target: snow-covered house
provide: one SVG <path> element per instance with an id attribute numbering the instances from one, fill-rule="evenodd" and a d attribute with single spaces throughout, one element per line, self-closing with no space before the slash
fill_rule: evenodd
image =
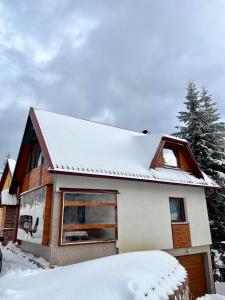
<path id="1" fill-rule="evenodd" d="M 16 234 L 18 214 L 18 210 L 19 208 L 16 195 L 13 195 L 9 194 L 9 189 L 14 171 L 16 161 L 12 159 L 7 159 L 2 175 L 0 181 L 0 225 L 1 235 L 4 236 L 5 240 L 7 241 L 16 239 Z"/>
<path id="2" fill-rule="evenodd" d="M 188 271 L 191 291 L 195 297 L 214 290 L 211 268 L 210 251 L 211 238 L 205 196 L 205 188 L 218 188 L 218 185 L 201 171 L 192 154 L 186 141 L 166 135 L 154 134 L 149 135 L 31 108 L 24 133 L 9 193 L 17 193 L 20 200 L 20 211 L 17 237 L 21 242 L 22 249 L 44 257 L 53 264 L 64 265 L 119 253 L 134 251 L 161 249 L 175 256 Z"/>

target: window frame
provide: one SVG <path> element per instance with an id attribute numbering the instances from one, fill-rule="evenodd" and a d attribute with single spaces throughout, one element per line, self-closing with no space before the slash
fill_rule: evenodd
<path id="1" fill-rule="evenodd" d="M 164 168 L 179 169 L 180 169 L 180 163 L 177 149 L 175 148 L 173 148 L 168 146 L 164 146 L 166 147 L 163 147 L 162 151 L 163 161 L 164 161 L 163 166 Z M 176 158 L 177 162 L 177 166 L 170 165 L 165 163 L 165 161 L 163 151 L 165 149 L 167 149 L 173 151 L 174 154 Z"/>
<path id="2" fill-rule="evenodd" d="M 44 159 L 43 154 L 41 150 L 41 148 L 38 142 L 36 141 L 32 143 L 26 168 L 26 174 L 30 174 L 32 171 L 33 170 L 44 164 Z"/>
<path id="3" fill-rule="evenodd" d="M 109 243 L 116 242 L 118 239 L 118 228 L 117 205 L 117 196 L 115 202 L 94 202 L 95 203 L 97 203 L 97 205 L 93 205 L 93 203 L 89 204 L 88 203 L 88 202 L 80 204 L 82 203 L 75 202 L 75 205 L 73 202 L 69 204 L 65 205 L 64 199 L 64 195 L 67 193 L 74 193 L 103 194 L 101 193 L 110 194 L 114 194 L 116 195 L 120 193 L 116 190 L 88 189 L 68 188 L 60 188 L 61 194 L 60 220 L 59 237 L 59 241 L 58 245 L 61 246 L 71 246 L 84 244 L 88 244 Z M 114 207 L 115 211 L 115 224 L 88 224 L 85 226 L 85 224 L 69 225 L 64 225 L 63 223 L 64 211 L 64 207 L 67 206 L 75 206 L 77 207 L 82 206 L 95 206 L 93 207 L 100 206 L 98 207 L 105 206 L 110 206 Z M 80 229 L 85 229 L 84 226 L 85 227 L 90 227 L 86 229 L 89 229 L 93 228 L 92 225 L 96 228 L 110 228 L 115 229 L 115 239 L 105 240 L 84 240 L 72 242 L 63 242 L 63 231 L 65 228 L 68 229 L 72 227 L 79 230 Z"/>
<path id="4" fill-rule="evenodd" d="M 170 215 L 171 223 L 173 224 L 177 224 L 181 223 L 183 224 L 188 223 L 187 216 L 185 201 L 185 199 L 181 197 L 169 197 L 169 207 Z M 181 201 L 182 205 L 181 204 L 182 210 L 183 221 L 179 220 L 172 220 L 172 218 L 170 208 L 170 201 L 172 200 L 175 199 Z"/>

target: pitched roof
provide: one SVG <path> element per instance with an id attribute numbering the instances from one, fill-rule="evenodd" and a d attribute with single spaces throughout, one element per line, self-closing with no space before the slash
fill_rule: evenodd
<path id="1" fill-rule="evenodd" d="M 4 183 L 7 177 L 8 171 L 9 171 L 12 178 L 14 173 L 16 162 L 16 161 L 12 159 L 7 159 L 5 165 L 5 167 L 4 167 L 2 175 L 0 179 L 0 191 L 2 190 Z"/>
<path id="2" fill-rule="evenodd" d="M 8 158 L 8 162 L 9 170 L 11 174 L 11 176 L 13 176 L 15 168 L 16 162 L 15 160 L 10 158 L 9 160 Z"/>
<path id="3" fill-rule="evenodd" d="M 17 200 L 16 195 L 10 195 L 9 193 L 9 189 L 7 189 L 3 191 L 2 190 L 3 187 L 9 171 L 12 179 L 13 176 L 16 163 L 16 161 L 12 159 L 7 159 L 5 167 L 3 171 L 2 178 L 1 176 L 0 183 L 1 205 L 15 205 L 17 204 Z"/>
<path id="4" fill-rule="evenodd" d="M 162 139 L 168 139 L 187 144 L 185 140 L 164 134 L 152 134 L 148 135 L 107 125 L 41 110 L 33 109 L 33 116 L 37 124 L 33 127 L 40 130 L 41 138 L 47 150 L 49 158 L 49 169 L 60 173 L 64 172 L 76 174 L 82 174 L 126 178 L 153 181 L 216 187 L 219 186 L 206 175 L 199 178 L 185 171 L 159 168 L 153 169 L 148 169 L 154 157 Z"/>

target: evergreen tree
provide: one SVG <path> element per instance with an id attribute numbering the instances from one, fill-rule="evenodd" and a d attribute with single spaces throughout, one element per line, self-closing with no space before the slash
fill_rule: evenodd
<path id="1" fill-rule="evenodd" d="M 212 99 L 211 95 L 209 95 L 207 90 L 204 86 L 201 92 L 200 99 L 202 107 L 202 131 L 201 142 L 202 154 L 198 161 L 202 170 L 209 175 L 220 185 L 221 189 L 217 191 L 206 190 L 206 195 L 209 218 L 212 238 L 213 248 L 220 250 L 221 245 L 221 241 L 225 241 L 225 164 L 225 154 L 223 149 L 225 141 L 224 139 L 225 129 L 225 124 L 220 121 L 220 116 L 216 104 Z"/>
<path id="2" fill-rule="evenodd" d="M 213 247 L 221 252 L 221 241 L 225 241 L 225 159 L 224 146 L 225 142 L 224 138 L 225 130 L 225 124 L 220 121 L 220 117 L 215 103 L 204 86 L 199 94 L 194 82 L 190 82 L 187 89 L 187 94 L 185 99 L 186 111 L 178 113 L 178 119 L 183 123 L 182 126 L 177 126 L 178 131 L 175 135 L 188 140 L 188 141 L 197 161 L 204 172 L 212 177 L 221 187 L 221 189 L 217 191 L 209 189 L 206 192 L 206 197 L 210 223 Z"/>
<path id="3" fill-rule="evenodd" d="M 179 112 L 178 117 L 179 121 L 183 123 L 184 124 L 175 128 L 179 130 L 178 131 L 175 135 L 182 138 L 186 139 L 189 143 L 192 151 L 197 160 L 200 155 L 201 155 L 200 151 L 201 139 L 200 141 L 201 131 L 201 103 L 199 100 L 199 93 L 195 84 L 191 81 L 188 85 L 187 90 L 187 92 L 184 103 L 186 107 L 186 111 L 183 111 Z"/>
<path id="4" fill-rule="evenodd" d="M 203 86 L 201 93 L 200 100 L 202 107 L 202 116 L 201 120 L 202 124 L 201 147 L 202 154 L 198 161 L 205 172 L 209 175 L 213 176 L 217 176 L 219 171 L 225 173 L 224 163 L 225 161 L 225 154 L 223 150 L 225 141 L 224 139 L 225 129 L 225 124 L 222 122 L 220 122 L 220 116 L 217 109 L 216 104 L 212 99 L 211 95 L 209 95 L 207 89 Z"/>

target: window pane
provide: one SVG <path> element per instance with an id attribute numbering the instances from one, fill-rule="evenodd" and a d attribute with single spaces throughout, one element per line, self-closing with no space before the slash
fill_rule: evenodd
<path id="1" fill-rule="evenodd" d="M 106 240 L 115 240 L 116 238 L 116 233 L 114 228 L 104 228 L 102 229 L 95 229 L 75 230 L 64 230 L 63 233 L 62 241 L 65 243 L 71 243 L 83 241 L 87 241 Z"/>
<path id="2" fill-rule="evenodd" d="M 116 200 L 116 194 L 111 194 L 101 193 L 97 194 L 89 193 L 65 193 L 64 197 L 64 201 L 69 202 L 115 202 Z"/>
<path id="3" fill-rule="evenodd" d="M 102 224 L 115 224 L 116 220 L 115 208 L 110 206 L 75 206 L 71 207 L 67 206 L 68 207 L 64 207 L 64 224 L 68 225 L 71 224 Z"/>
<path id="4" fill-rule="evenodd" d="M 178 163 L 175 150 L 170 149 L 166 148 L 164 148 L 163 151 L 164 165 L 176 167 L 178 167 Z"/>
<path id="5" fill-rule="evenodd" d="M 170 208 L 171 220 L 177 222 L 184 222 L 185 220 L 184 206 L 183 199 L 181 198 L 170 198 Z"/>

